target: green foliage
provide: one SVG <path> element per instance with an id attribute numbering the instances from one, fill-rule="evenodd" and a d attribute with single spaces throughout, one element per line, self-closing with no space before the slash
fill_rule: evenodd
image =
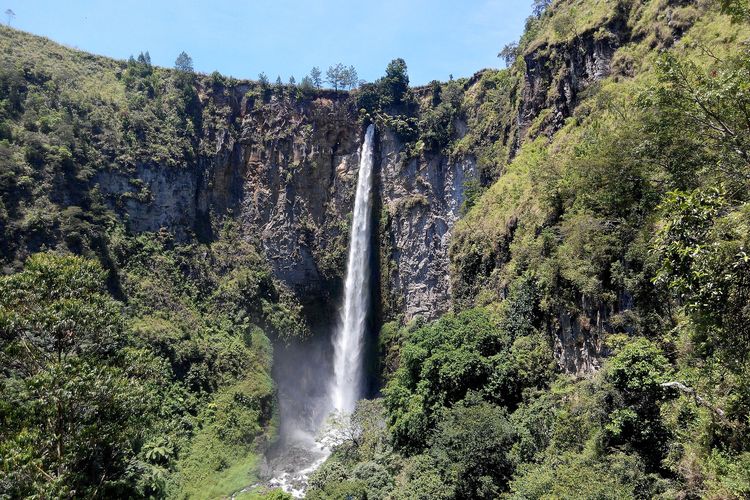
<path id="1" fill-rule="evenodd" d="M 670 368 L 667 360 L 660 349 L 645 339 L 640 339 L 626 345 L 609 363 L 605 377 L 622 398 L 617 404 L 618 408 L 610 413 L 609 422 L 605 427 L 608 438 L 612 440 L 612 446 L 628 442 L 644 459 L 649 468 L 658 469 L 667 451 L 669 433 L 662 421 L 660 413 L 660 404 L 667 396 L 666 389 L 661 385 L 668 380 Z"/>
<path id="2" fill-rule="evenodd" d="M 707 278 L 706 273 L 694 268 L 700 258 L 700 254 L 711 250 L 704 247 L 710 230 L 715 220 L 726 210 L 727 202 L 722 192 L 717 189 L 710 189 L 706 191 L 698 190 L 691 193 L 670 192 L 661 206 L 667 215 L 665 224 L 661 229 L 659 243 L 661 251 L 661 267 L 656 279 L 663 282 L 680 297 L 686 298 L 702 292 L 704 283 L 700 280 Z M 703 304 L 708 308 L 715 304 L 709 303 Z"/>
<path id="3" fill-rule="evenodd" d="M 355 68 L 352 66 L 347 67 L 340 63 L 336 64 L 336 65 L 329 67 L 326 73 L 327 81 L 337 92 L 340 89 L 354 89 L 358 84 L 358 76 Z"/>
<path id="4" fill-rule="evenodd" d="M 429 149 L 438 150 L 448 145 L 455 132 L 454 127 L 455 121 L 458 117 L 463 95 L 461 86 L 456 82 L 450 82 L 444 88 L 438 87 L 433 96 L 433 104 L 437 101 L 437 105 L 428 109 L 423 112 L 419 122 L 420 138 Z"/>
<path id="5" fill-rule="evenodd" d="M 440 419 L 440 408 L 447 408 L 464 399 L 473 390 L 483 398 L 513 408 L 519 401 L 524 387 L 544 386 L 553 368 L 551 354 L 544 342 L 529 341 L 534 331 L 531 310 L 525 315 L 523 308 L 510 307 L 499 318 L 484 309 L 467 310 L 455 316 L 447 315 L 435 322 L 410 331 L 401 351 L 400 366 L 384 390 L 389 425 L 396 445 L 410 451 L 424 450 L 429 433 Z M 513 300 L 520 304 L 524 301 L 523 290 L 513 294 Z"/>
<path id="6" fill-rule="evenodd" d="M 515 431 L 508 419 L 504 409 L 481 401 L 475 402 L 470 400 L 463 404 L 459 404 L 444 412 L 439 421 L 431 445 L 430 452 L 455 481 L 456 495 L 461 498 L 497 498 L 513 474 L 514 466 L 509 453 L 515 440 Z"/>
<path id="7" fill-rule="evenodd" d="M 414 499 L 425 500 L 447 500 L 455 497 L 455 491 L 450 480 L 438 466 L 433 458 L 427 455 L 417 455 L 407 460 L 400 473 L 396 478 L 396 487 L 393 493 L 393 498 L 400 500 Z"/>
<path id="8" fill-rule="evenodd" d="M 397 59 L 390 62 L 386 69 L 386 75 L 371 84 L 364 84 L 355 92 L 354 97 L 362 119 L 366 121 L 374 121 L 379 127 L 391 129 L 401 141 L 411 143 L 417 139 L 417 133 L 418 119 L 416 115 L 416 105 L 413 94 L 409 88 L 409 79 L 406 64 L 402 59 Z"/>
<path id="9" fill-rule="evenodd" d="M 178 72 L 185 73 L 193 73 L 193 62 L 191 57 L 187 53 L 183 51 L 178 56 L 175 62 L 175 68 Z"/>
<path id="10" fill-rule="evenodd" d="M 538 465 L 528 464 L 511 484 L 511 494 L 508 498 L 521 499 L 545 499 L 550 498 L 574 500 L 579 498 L 596 499 L 633 499 L 646 497 L 639 489 L 643 474 L 641 465 L 632 457 L 621 454 L 611 456 L 603 461 L 599 457 L 589 456 L 573 453 L 567 453 Z"/>
<path id="11" fill-rule="evenodd" d="M 67 491 L 99 492 L 120 496 L 162 496 L 171 490 L 189 493 L 210 483 L 218 496 L 250 484 L 256 461 L 256 447 L 267 431 L 272 416 L 271 347 L 263 331 L 250 321 L 279 326 L 270 313 L 283 314 L 287 323 L 300 321 L 282 300 L 262 261 L 250 246 L 241 244 L 231 226 L 225 226 L 223 236 L 209 247 L 175 246 L 168 234 L 131 237 L 118 232 L 109 237 L 120 270 L 119 287 L 128 299 L 127 316 L 121 315 L 121 306 L 110 298 L 104 283 L 106 274 L 96 263 L 80 258 L 40 254 L 28 259 L 25 271 L 1 279 L 0 327 L 3 333 L 3 394 L 18 404 L 0 407 L 5 426 L 0 447 L 12 451 L 0 484 L 10 494 L 63 494 Z M 240 267 L 249 275 L 235 296 L 210 291 L 231 289 Z"/>
<path id="12" fill-rule="evenodd" d="M 0 415 L 4 425 L 0 434 L 0 449 L 4 450 L 3 468 L 0 474 L 0 492 L 11 497 L 30 496 L 108 495 L 129 496 L 135 493 L 129 478 L 129 466 L 135 459 L 144 424 L 149 424 L 147 411 L 155 404 L 122 351 L 124 336 L 120 305 L 109 298 L 104 286 L 104 272 L 95 262 L 76 257 L 61 257 L 49 253 L 32 256 L 21 273 L 0 278 L 0 325 L 3 403 Z"/>
<path id="13" fill-rule="evenodd" d="M 254 473 L 257 464 L 256 439 L 264 433 L 263 424 L 270 419 L 272 408 L 272 382 L 268 374 L 258 371 L 239 383 L 221 390 L 200 416 L 202 426 L 191 442 L 191 448 L 180 462 L 178 479 L 181 493 L 189 497 L 219 497 L 241 489 L 258 481 Z M 270 368 L 270 359 L 265 359 L 266 366 Z"/>
<path id="14" fill-rule="evenodd" d="M 747 0 L 720 0 L 720 3 L 722 12 L 731 16 L 734 22 L 746 22 L 750 17 L 750 6 Z"/>
<path id="15" fill-rule="evenodd" d="M 671 192 L 662 205 L 665 215 L 665 223 L 660 232 L 655 246 L 660 258 L 661 266 L 655 280 L 666 284 L 676 297 L 684 303 L 696 326 L 695 340 L 705 356 L 717 349 L 721 351 L 722 358 L 736 370 L 742 370 L 748 359 L 747 341 L 750 337 L 747 304 L 750 297 L 750 283 L 747 276 L 750 263 L 747 250 L 750 239 L 750 222 L 746 203 L 733 210 L 725 194 L 715 188 L 687 193 Z"/>
<path id="16" fill-rule="evenodd" d="M 750 109 L 750 59 L 744 49 L 703 69 L 690 59 L 680 59 L 673 54 L 667 53 L 659 60 L 658 75 L 660 84 L 653 92 L 651 98 L 660 111 L 661 127 L 671 129 L 677 134 L 682 130 L 691 130 L 689 137 L 699 137 L 701 146 L 692 151 L 684 151 L 687 157 L 693 156 L 704 169 L 712 169 L 705 174 L 715 177 L 732 191 L 748 188 L 747 165 L 750 158 L 750 125 L 747 120 Z"/>
<path id="17" fill-rule="evenodd" d="M 386 68 L 386 73 L 380 82 L 385 94 L 385 106 L 398 105 L 402 103 L 406 94 L 409 89 L 409 80 L 406 63 L 403 59 L 399 58 L 391 61 Z"/>

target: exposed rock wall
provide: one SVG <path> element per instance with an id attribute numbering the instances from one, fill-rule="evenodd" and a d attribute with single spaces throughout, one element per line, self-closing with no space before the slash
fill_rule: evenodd
<path id="1" fill-rule="evenodd" d="M 345 94 L 325 93 L 312 100 L 252 96 L 245 85 L 227 89 L 202 89 L 203 126 L 199 158 L 194 165 L 166 169 L 156 165 L 139 167 L 135 176 L 102 173 L 97 180 L 110 203 L 123 214 L 134 232 L 169 229 L 182 239 L 191 234 L 210 240 L 212 228 L 223 215 L 239 218 L 246 236 L 261 244 L 278 278 L 294 290 L 303 303 L 318 304 L 336 301 L 345 270 L 351 213 L 363 132 L 352 102 Z M 402 313 L 407 320 L 417 315 L 432 318 L 449 308 L 448 236 L 463 201 L 463 181 L 475 171 L 473 158 L 451 163 L 441 153 L 405 160 L 404 147 L 390 130 L 379 130 L 377 197 L 383 209 L 377 216 L 386 218 L 388 245 L 381 249 L 389 271 L 382 279 L 388 302 L 386 314 L 392 318 Z M 127 179 L 136 177 L 136 185 Z"/>
<path id="2" fill-rule="evenodd" d="M 439 154 L 429 154 L 419 158 L 405 159 L 401 144 L 391 131 L 383 131 L 380 144 L 383 213 L 382 218 L 387 224 L 386 262 L 381 266 L 388 271 L 381 276 L 384 281 L 384 303 L 391 309 L 385 314 L 403 313 L 407 320 L 419 316 L 430 319 L 440 315 L 449 308 L 451 297 L 448 254 L 450 231 L 459 216 L 464 197 L 464 181 L 476 175 L 476 162 L 471 156 L 454 162 Z"/>
<path id="3" fill-rule="evenodd" d="M 313 98 L 292 97 L 276 91 L 264 93 L 246 84 L 229 87 L 201 87 L 202 125 L 196 163 L 172 169 L 150 164 L 137 167 L 137 185 L 120 174 L 100 174 L 98 181 L 109 202 L 125 214 L 132 231 L 153 231 L 169 227 L 179 238 L 194 234 L 208 240 L 221 216 L 238 218 L 246 236 L 261 245 L 278 279 L 287 284 L 305 304 L 335 304 L 345 271 L 350 221 L 363 129 L 352 99 L 346 93 L 324 92 Z M 455 157 L 428 151 L 413 157 L 392 131 L 384 128 L 377 133 L 377 212 L 381 318 L 437 317 L 451 307 L 451 285 L 448 253 L 451 230 L 460 215 L 466 179 L 477 178 L 477 161 L 470 155 Z M 538 46 L 524 55 L 525 73 L 521 84 L 516 145 L 523 137 L 554 133 L 572 113 L 584 91 L 610 74 L 613 54 L 630 36 L 623 16 L 617 16 L 598 30 L 583 33 L 564 43 Z M 568 372 L 581 373 L 596 369 L 603 350 L 600 334 L 607 329 L 609 312 L 592 303 L 576 318 L 561 310 L 554 335 L 559 364 Z M 468 132 L 465 122 L 453 127 L 459 136 Z"/>
<path id="4" fill-rule="evenodd" d="M 178 238 L 184 238 L 193 228 L 196 222 L 195 195 L 198 182 L 197 168 L 193 167 L 181 169 L 166 169 L 156 165 L 137 165 L 133 174 L 101 170 L 93 181 L 98 185 L 115 209 L 124 214 L 124 219 L 131 230 L 137 232 L 157 231 L 162 227 L 173 229 Z"/>
<path id="5" fill-rule="evenodd" d="M 256 108 L 252 100 L 244 101 L 236 135 L 217 143 L 217 155 L 206 172 L 207 185 L 202 194 L 202 212 L 216 210 L 221 214 L 230 209 L 240 218 L 246 234 L 261 244 L 279 279 L 293 288 L 302 299 L 327 299 L 331 281 L 340 278 L 344 272 L 348 234 L 348 215 L 351 209 L 361 139 L 360 128 L 355 121 L 348 102 L 323 98 L 297 105 L 275 101 Z"/>
<path id="6" fill-rule="evenodd" d="M 519 136 L 544 134 L 550 135 L 562 127 L 565 119 L 571 116 L 581 94 L 593 84 L 609 76 L 611 72 L 611 63 L 616 50 L 630 39 L 631 34 L 626 22 L 625 13 L 621 13 L 605 25 L 585 32 L 566 42 L 554 44 L 544 44 L 534 48 L 524 55 L 525 71 L 521 105 L 519 112 Z"/>

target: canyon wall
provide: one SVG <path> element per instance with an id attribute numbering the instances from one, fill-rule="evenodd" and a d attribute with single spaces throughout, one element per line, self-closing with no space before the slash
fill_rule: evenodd
<path id="1" fill-rule="evenodd" d="M 239 219 L 246 237 L 262 245 L 278 279 L 290 287 L 305 305 L 331 304 L 337 300 L 346 264 L 346 254 L 363 129 L 352 100 L 346 93 L 323 92 L 313 99 L 289 99 L 274 94 L 269 100 L 248 92 L 251 87 L 240 85 L 229 88 L 204 88 L 199 92 L 204 115 L 199 158 L 195 163 L 175 169 L 152 165 L 139 165 L 134 176 L 104 172 L 96 180 L 110 205 L 120 212 L 134 232 L 168 229 L 182 239 L 193 235 L 210 240 L 212 227 L 223 215 Z M 406 321 L 418 315 L 432 319 L 450 308 L 450 281 L 448 277 L 448 239 L 463 199 L 464 181 L 475 174 L 473 158 L 452 161 L 436 152 L 409 159 L 394 132 L 384 129 L 377 132 L 376 175 L 377 221 L 380 227 L 380 258 L 388 272 L 382 276 L 383 314 L 390 319 L 402 313 Z"/>

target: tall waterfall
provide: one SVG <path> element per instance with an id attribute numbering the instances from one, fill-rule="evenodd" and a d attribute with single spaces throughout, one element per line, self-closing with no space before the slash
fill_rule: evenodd
<path id="1" fill-rule="evenodd" d="M 327 424 L 320 418 L 332 411 L 350 413 L 363 394 L 363 374 L 365 334 L 367 315 L 370 299 L 370 250 L 373 172 L 374 162 L 374 126 L 370 125 L 367 130 L 361 152 L 346 274 L 344 300 L 339 312 L 339 320 L 333 336 L 333 372 L 327 387 L 315 394 L 301 394 L 288 388 L 283 398 L 280 394 L 282 440 L 274 453 L 268 455 L 272 475 L 265 484 L 274 487 L 278 487 L 298 498 L 302 498 L 308 486 L 309 476 L 330 456 L 332 441 L 326 441 Z M 310 345 L 305 345 L 302 351 L 292 358 L 298 364 L 312 363 L 312 367 L 321 366 L 321 358 L 310 352 Z M 284 381 L 296 380 L 300 376 L 306 381 L 312 374 L 313 380 L 318 381 L 320 372 L 302 370 L 302 375 L 285 376 Z M 327 342 L 324 349 L 326 359 L 329 351 Z M 328 374 L 329 364 L 322 363 Z M 252 491 L 255 485 L 242 491 Z M 289 406 L 291 400 L 295 405 Z"/>
<path id="2" fill-rule="evenodd" d="M 362 393 L 363 372 L 362 372 L 365 326 L 370 298 L 369 282 L 370 278 L 370 252 L 372 175 L 374 160 L 374 125 L 370 125 L 367 130 L 360 157 L 360 164 L 354 209 L 348 258 L 344 300 L 340 313 L 340 318 L 338 328 L 333 338 L 334 348 L 334 372 L 330 390 L 333 407 L 337 411 L 351 412 Z"/>

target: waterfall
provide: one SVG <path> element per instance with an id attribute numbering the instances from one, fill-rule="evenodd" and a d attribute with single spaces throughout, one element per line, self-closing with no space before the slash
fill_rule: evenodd
<path id="1" fill-rule="evenodd" d="M 330 447 L 339 438 L 333 435 L 333 441 L 328 441 L 315 433 L 326 434 L 326 423 L 316 416 L 327 414 L 332 410 L 338 413 L 351 413 L 356 403 L 363 394 L 363 360 L 366 322 L 370 299 L 370 249 L 373 171 L 374 163 L 374 126 L 370 125 L 367 130 L 361 151 L 346 273 L 344 298 L 339 313 L 339 319 L 332 337 L 334 350 L 333 363 L 333 373 L 329 372 L 329 365 L 325 364 L 326 373 L 330 374 L 329 383 L 317 396 L 294 393 L 295 399 L 303 398 L 305 404 L 292 407 L 297 411 L 304 407 L 302 413 L 289 412 L 289 407 L 284 407 L 284 401 L 290 401 L 289 394 L 282 401 L 282 422 L 283 440 L 275 455 L 270 458 L 273 476 L 264 484 L 274 488 L 278 487 L 298 498 L 302 498 L 308 486 L 309 476 L 330 456 Z M 310 346 L 305 346 L 303 355 L 294 360 L 300 364 L 313 363 L 320 360 L 309 353 Z M 250 491 L 256 488 L 258 484 L 244 488 L 243 492 Z M 315 381 L 319 380 L 320 373 L 315 371 Z M 325 353 L 327 358 L 329 350 L 326 342 Z"/>
<path id="2" fill-rule="evenodd" d="M 370 278 L 370 243 L 372 202 L 371 198 L 374 157 L 374 125 L 369 125 L 362 148 L 352 223 L 345 284 L 344 301 L 341 308 L 338 327 L 333 337 L 334 353 L 334 371 L 330 389 L 333 408 L 338 411 L 349 413 L 353 410 L 356 403 L 362 394 L 363 373 L 362 369 L 365 329 L 370 296 L 369 284 Z"/>

